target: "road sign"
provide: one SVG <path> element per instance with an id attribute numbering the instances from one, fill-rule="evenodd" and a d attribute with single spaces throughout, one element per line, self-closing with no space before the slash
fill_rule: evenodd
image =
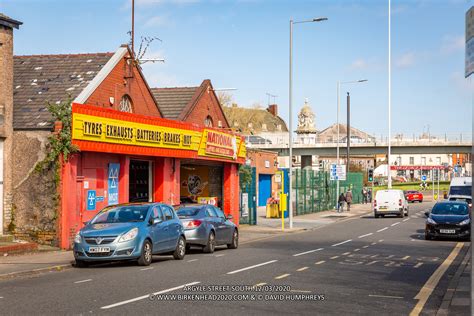
<path id="1" fill-rule="evenodd" d="M 426 181 L 427 178 L 426 175 L 422 175 L 422 181 Z"/>
<path id="2" fill-rule="evenodd" d="M 346 167 L 345 165 L 341 165 L 331 164 L 330 173 L 330 180 L 338 180 L 342 181 L 346 180 Z"/>
<path id="3" fill-rule="evenodd" d="M 119 181 L 120 163 L 109 163 L 108 178 L 108 205 L 114 205 L 119 203 L 119 193 L 118 189 Z"/>
<path id="4" fill-rule="evenodd" d="M 87 192 L 87 196 L 86 201 L 87 209 L 88 211 L 92 211 L 96 209 L 96 191 L 94 190 L 88 190 Z"/>

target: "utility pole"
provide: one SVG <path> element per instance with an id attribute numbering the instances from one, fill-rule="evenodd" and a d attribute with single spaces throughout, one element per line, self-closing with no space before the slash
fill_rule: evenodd
<path id="1" fill-rule="evenodd" d="M 134 2 L 136 1 L 132 0 L 132 22 L 131 39 L 131 48 L 133 56 L 133 58 L 135 58 L 134 41 Z"/>
<path id="2" fill-rule="evenodd" d="M 348 174 L 350 169 L 350 139 L 351 135 L 350 130 L 350 95 L 348 91 L 347 94 L 347 156 L 346 160 L 347 160 L 346 164 L 347 164 L 346 170 L 346 174 Z"/>

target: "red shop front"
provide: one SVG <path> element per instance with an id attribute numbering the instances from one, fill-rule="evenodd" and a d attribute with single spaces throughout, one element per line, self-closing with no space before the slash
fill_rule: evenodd
<path id="1" fill-rule="evenodd" d="M 172 205 L 180 204 L 180 199 L 184 197 L 204 200 L 213 198 L 226 214 L 232 214 L 234 223 L 238 224 L 239 212 L 239 190 L 238 165 L 244 163 L 246 155 L 245 143 L 241 136 L 219 130 L 176 121 L 122 112 L 86 105 L 73 104 L 72 127 L 73 144 L 79 148 L 79 152 L 70 156 L 63 165 L 60 191 L 61 201 L 59 238 L 61 248 L 69 249 L 77 231 L 101 209 L 109 205 L 132 202 L 162 202 Z"/>

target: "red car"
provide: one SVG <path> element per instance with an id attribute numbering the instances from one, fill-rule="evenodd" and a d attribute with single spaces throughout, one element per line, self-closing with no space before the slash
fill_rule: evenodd
<path id="1" fill-rule="evenodd" d="M 408 202 L 412 202 L 413 204 L 416 200 L 417 201 L 421 203 L 423 202 L 423 195 L 421 192 L 417 191 L 405 191 L 405 196 Z"/>

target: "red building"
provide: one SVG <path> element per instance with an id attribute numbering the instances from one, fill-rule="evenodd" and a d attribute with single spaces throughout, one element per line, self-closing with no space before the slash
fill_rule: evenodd
<path id="1" fill-rule="evenodd" d="M 70 156 L 61 168 L 60 203 L 55 227 L 58 245 L 62 248 L 69 248 L 76 232 L 102 208 L 112 204 L 139 201 L 157 201 L 176 205 L 184 195 L 195 199 L 215 197 L 226 214 L 231 214 L 238 225 L 238 195 L 239 191 L 238 164 L 243 163 L 246 155 L 245 143 L 240 136 L 226 131 L 209 122 L 219 122 L 222 127 L 228 126 L 209 80 L 205 80 L 175 117 L 169 117 L 172 108 L 162 101 L 163 107 L 157 102 L 140 69 L 132 57 L 129 48 L 123 45 L 114 54 L 88 55 L 59 55 L 18 57 L 32 64 L 26 71 L 48 66 L 41 60 L 58 58 L 53 64 L 66 60 L 75 65 L 61 70 L 66 77 L 72 78 L 71 91 L 74 99 L 72 107 L 72 141 L 81 151 Z M 17 107 L 17 126 L 25 125 L 29 117 L 36 117 L 21 109 L 26 107 L 19 101 Z M 45 79 L 41 98 L 60 98 L 57 90 L 54 95 L 47 93 L 52 90 L 47 86 L 50 81 Z M 40 125 L 30 119 L 33 123 L 28 130 L 31 134 L 41 127 L 50 133 L 52 126 L 48 124 Z M 35 210 L 17 209 L 17 214 L 27 215 Z M 31 99 L 27 89 L 18 100 Z M 41 111 L 43 121 L 47 122 L 47 112 Z M 101 60 L 99 66 L 93 65 L 96 60 Z M 75 66 L 82 71 L 71 71 Z M 87 80 L 79 80 L 88 74 Z M 28 230 L 23 230 L 23 235 L 28 234 Z M 59 67 L 54 68 L 57 73 Z"/>

